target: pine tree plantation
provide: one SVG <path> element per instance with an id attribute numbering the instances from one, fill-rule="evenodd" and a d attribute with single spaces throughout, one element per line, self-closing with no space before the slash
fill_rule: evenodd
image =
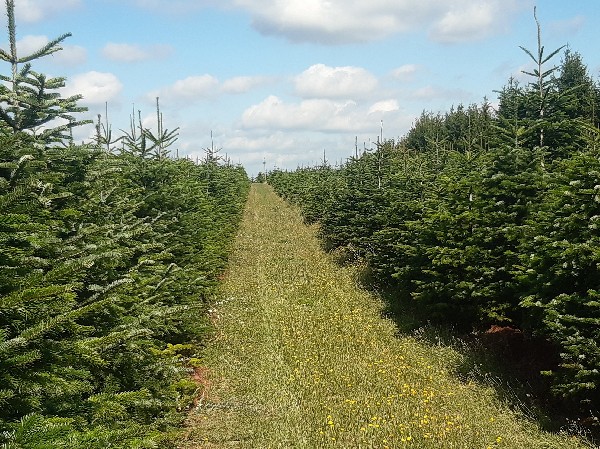
<path id="1" fill-rule="evenodd" d="M 546 55 L 540 41 L 536 52 L 523 49 L 537 64 L 530 84 L 522 85 L 511 79 L 499 92 L 499 110 L 492 111 L 486 99 L 481 105 L 459 106 L 444 114 L 423 113 L 403 139 L 381 143 L 375 151 L 352 157 L 340 168 L 322 167 L 300 169 L 293 172 L 274 171 L 267 178 L 281 195 L 299 205 L 309 221 L 319 221 L 325 246 L 350 252 L 366 262 L 376 284 L 396 292 L 397 301 L 409 304 L 428 320 L 446 323 L 461 331 L 485 330 L 491 325 L 509 326 L 548 340 L 559 348 L 561 363 L 546 370 L 553 394 L 585 416 L 598 416 L 600 408 L 599 308 L 600 274 L 600 246 L 598 226 L 600 195 L 597 110 L 599 86 L 589 75 L 580 55 L 567 48 L 559 65 L 553 65 L 561 49 Z"/>
<path id="2" fill-rule="evenodd" d="M 59 44 L 70 35 L 64 35 L 26 58 L 16 55 L 13 1 L 7 0 L 10 51 L 0 51 L 0 57 L 9 63 L 9 71 L 0 90 L 0 380 L 0 446 L 7 448 L 93 448 L 168 447 L 198 386 L 188 380 L 196 345 L 200 345 L 207 326 L 204 310 L 226 258 L 243 206 L 249 185 L 244 169 L 227 164 L 197 165 L 187 160 L 168 159 L 168 144 L 173 143 L 174 132 L 141 130 L 155 139 L 156 151 L 106 151 L 106 145 L 74 145 L 67 130 L 81 123 L 71 115 L 83 110 L 76 104 L 80 97 L 62 98 L 55 90 L 64 84 L 63 78 L 49 79 L 31 69 L 36 59 L 60 50 Z"/>

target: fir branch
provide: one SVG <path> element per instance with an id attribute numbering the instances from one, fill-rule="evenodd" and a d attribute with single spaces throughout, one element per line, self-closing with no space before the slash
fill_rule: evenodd
<path id="1" fill-rule="evenodd" d="M 57 45 L 72 35 L 71 33 L 65 33 L 42 47 L 33 53 L 25 57 L 20 58 L 16 61 L 19 63 L 26 63 L 40 58 L 62 50 L 63 48 Z"/>

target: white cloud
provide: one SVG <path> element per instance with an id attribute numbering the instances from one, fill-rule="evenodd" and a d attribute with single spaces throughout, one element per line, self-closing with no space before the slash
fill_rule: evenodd
<path id="1" fill-rule="evenodd" d="M 48 44 L 49 40 L 48 36 L 40 35 L 27 35 L 17 41 L 17 53 L 19 57 L 23 57 L 28 56 L 33 53 L 37 51 L 42 47 Z"/>
<path id="2" fill-rule="evenodd" d="M 102 51 L 103 56 L 110 60 L 129 63 L 150 60 L 163 59 L 169 56 L 173 51 L 172 47 L 165 45 L 160 45 L 142 46 L 134 44 L 120 43 L 107 43 Z"/>
<path id="3" fill-rule="evenodd" d="M 295 78 L 295 87 L 297 94 L 304 98 L 334 98 L 351 99 L 362 98 L 373 92 L 377 88 L 378 82 L 376 78 L 369 72 L 363 68 L 347 66 L 345 67 L 330 67 L 323 64 L 317 64 L 312 66 Z"/>
<path id="4" fill-rule="evenodd" d="M 22 22 L 32 23 L 41 21 L 45 19 L 49 16 L 57 13 L 63 10 L 73 9 L 80 6 L 83 2 L 80 0 L 62 0 L 58 1 L 54 0 L 17 0 L 15 3 L 15 13 L 17 23 Z M 5 2 L 2 2 L 0 6 L 0 11 L 4 17 L 6 13 Z"/>
<path id="5" fill-rule="evenodd" d="M 414 81 L 416 75 L 420 69 L 418 65 L 414 64 L 406 64 L 397 68 L 392 72 L 392 76 L 397 79 L 404 82 L 410 82 Z"/>
<path id="6" fill-rule="evenodd" d="M 117 100 L 123 88 L 123 86 L 119 79 L 113 74 L 94 71 L 80 74 L 67 80 L 67 84 L 63 91 L 63 96 L 68 96 L 80 94 L 83 95 L 82 105 L 101 105 L 105 103 Z"/>
<path id="7" fill-rule="evenodd" d="M 87 58 L 87 51 L 84 47 L 75 45 L 63 45 L 63 50 L 53 54 L 51 57 L 55 59 L 59 64 L 67 66 L 75 66 L 80 65 L 86 62 Z"/>
<path id="8" fill-rule="evenodd" d="M 171 88 L 171 92 L 175 97 L 182 98 L 187 98 L 199 96 L 207 96 L 213 93 L 215 88 L 219 83 L 217 79 L 211 75 L 206 74 L 199 76 L 191 76 L 182 80 L 178 80 Z"/>
<path id="9" fill-rule="evenodd" d="M 192 102 L 201 99 L 211 97 L 218 91 L 219 81 L 214 76 L 207 74 L 201 75 L 191 76 L 181 80 L 176 81 L 174 84 L 148 94 L 148 98 L 153 101 L 157 96 L 168 101 L 175 102 Z"/>
<path id="10" fill-rule="evenodd" d="M 95 138 L 96 134 L 95 124 L 91 123 L 93 124 L 89 124 L 78 126 L 73 128 L 73 138 L 75 142 L 90 142 Z M 92 117 L 92 114 L 88 113 L 85 117 L 79 116 L 78 119 L 84 119 Z"/>
<path id="11" fill-rule="evenodd" d="M 380 101 L 372 105 L 369 109 L 367 114 L 384 113 L 398 111 L 400 108 L 398 101 L 393 99 L 386 100 Z"/>
<path id="12" fill-rule="evenodd" d="M 255 88 L 263 85 L 270 82 L 270 80 L 268 77 L 258 76 L 239 76 L 227 80 L 222 83 L 221 90 L 225 93 L 236 94 L 245 93 Z"/>
<path id="13" fill-rule="evenodd" d="M 481 39 L 504 29 L 507 22 L 517 8 L 531 1 L 503 0 L 423 0 L 417 2 L 410 0 L 377 0 L 349 2 L 345 0 L 229 0 L 233 6 L 246 10 L 253 18 L 253 26 L 264 34 L 283 36 L 293 41 L 332 44 L 373 41 L 393 34 L 416 30 L 431 30 L 430 37 L 436 41 L 451 42 Z"/>
<path id="14" fill-rule="evenodd" d="M 305 100 L 298 104 L 289 104 L 284 102 L 278 97 L 271 95 L 262 102 L 249 108 L 243 113 L 242 121 L 244 128 L 291 130 L 348 131 L 353 127 L 350 118 L 357 105 L 353 101 L 340 102 L 324 99 L 317 99 Z"/>
<path id="15" fill-rule="evenodd" d="M 378 123 L 386 114 L 399 112 L 399 106 L 393 99 L 375 103 L 369 109 L 353 101 L 337 101 L 329 99 L 314 99 L 304 100 L 299 103 L 287 103 L 272 94 L 260 103 L 252 106 L 245 110 L 242 116 L 242 126 L 246 129 L 283 130 L 302 130 L 310 132 L 331 132 L 350 133 L 365 132 L 376 128 Z M 394 116 L 393 121 L 399 118 Z"/>
<path id="16" fill-rule="evenodd" d="M 280 132 L 276 132 L 265 135 L 252 135 L 248 133 L 238 131 L 232 136 L 226 139 L 224 143 L 224 148 L 231 150 L 248 154 L 260 155 L 267 151 L 275 148 L 281 151 L 286 151 L 292 149 L 295 143 L 293 138 L 288 133 Z M 261 160 L 263 157 L 259 156 Z"/>
<path id="17" fill-rule="evenodd" d="M 273 82 L 274 78 L 263 76 L 240 76 L 231 78 L 221 82 L 215 77 L 209 74 L 191 76 L 177 81 L 171 85 L 151 92 L 146 97 L 153 102 L 157 96 L 168 101 L 178 103 L 181 105 L 190 105 L 199 101 L 215 97 L 221 94 L 241 94 L 249 92 L 253 89 Z"/>
<path id="18" fill-rule="evenodd" d="M 263 171 L 263 160 L 265 163 L 267 171 L 277 168 L 294 169 L 299 166 L 314 165 L 322 160 L 324 148 L 328 160 L 338 161 L 346 158 L 353 152 L 354 136 L 345 136 L 341 138 L 335 134 L 321 135 L 316 135 L 299 132 L 281 131 L 265 133 L 243 130 L 236 130 L 232 136 L 225 139 L 223 143 L 223 148 L 232 153 L 232 163 L 242 163 L 251 175 L 256 175 L 259 171 Z"/>
<path id="19" fill-rule="evenodd" d="M 330 44 L 352 42 L 371 41 L 399 31 L 406 31 L 412 28 L 412 22 L 421 12 L 421 3 L 408 5 L 406 1 L 372 0 L 368 2 L 349 2 L 342 0 L 292 0 L 284 2 L 273 0 L 233 0 L 234 5 L 245 9 L 252 15 L 254 27 L 264 34 L 281 35 L 293 41 L 309 41 Z"/>
<path id="20" fill-rule="evenodd" d="M 503 1 L 487 0 L 489 1 L 467 2 L 460 2 L 464 4 L 446 11 L 442 18 L 435 23 L 430 33 L 433 40 L 446 43 L 458 43 L 483 39 L 499 29 L 502 24 L 502 17 L 506 10 L 510 10 L 512 6 L 510 1 Z"/>

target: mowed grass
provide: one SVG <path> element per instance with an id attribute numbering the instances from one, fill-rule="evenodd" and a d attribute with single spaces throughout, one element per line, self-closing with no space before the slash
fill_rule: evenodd
<path id="1" fill-rule="evenodd" d="M 268 186 L 254 184 L 222 290 L 222 299 L 211 313 L 217 331 L 204 354 L 206 390 L 190 419 L 188 436 L 181 448 L 466 448 L 572 448 L 589 447 L 574 437 L 546 433 L 497 399 L 491 387 L 461 381 L 452 374 L 462 356 L 451 348 L 427 345 L 410 336 L 399 335 L 393 323 L 381 316 L 382 304 L 379 299 L 357 287 L 353 269 L 337 267 L 319 247 L 315 228 L 303 225 L 298 211 L 277 198 Z"/>

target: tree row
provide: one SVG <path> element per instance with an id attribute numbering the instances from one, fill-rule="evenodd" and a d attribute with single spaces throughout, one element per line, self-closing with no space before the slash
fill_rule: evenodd
<path id="1" fill-rule="evenodd" d="M 484 329 L 492 324 L 515 327 L 553 342 L 558 348 L 561 363 L 543 373 L 551 380 L 553 393 L 579 405 L 583 413 L 597 413 L 600 400 L 600 157 L 598 121 L 599 89 L 579 54 L 565 49 L 560 65 L 548 67 L 555 52 L 546 57 L 542 46 L 535 52 L 524 51 L 540 66 L 530 72 L 531 83 L 522 85 L 511 79 L 499 93 L 499 107 L 494 110 L 486 100 L 481 105 L 459 106 L 444 114 L 423 113 L 406 136 L 398 141 L 379 142 L 376 150 L 357 154 L 340 167 L 323 166 L 268 173 L 269 181 L 281 195 L 300 206 L 308 222 L 319 221 L 321 234 L 328 249 L 343 248 L 348 255 L 366 260 L 378 284 L 397 291 L 398 300 L 412 304 L 430 320 L 449 323 L 460 329 Z"/>

